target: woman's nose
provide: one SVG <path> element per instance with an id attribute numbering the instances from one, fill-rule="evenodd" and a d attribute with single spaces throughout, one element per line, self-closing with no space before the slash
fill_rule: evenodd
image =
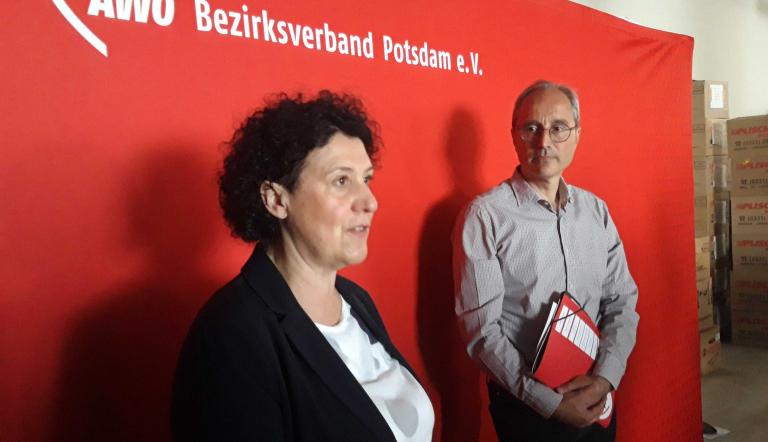
<path id="1" fill-rule="evenodd" d="M 355 199 L 352 206 L 353 210 L 373 213 L 379 208 L 379 204 L 371 189 L 367 183 L 358 183 L 356 191 Z"/>
<path id="2" fill-rule="evenodd" d="M 373 193 L 371 188 L 366 184 L 360 184 L 360 193 L 357 199 L 356 204 L 356 208 L 363 211 L 372 213 L 376 211 L 378 207 L 378 203 Z"/>

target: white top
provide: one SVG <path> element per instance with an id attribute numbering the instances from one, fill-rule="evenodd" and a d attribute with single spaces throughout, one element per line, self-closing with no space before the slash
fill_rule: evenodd
<path id="1" fill-rule="evenodd" d="M 319 329 L 366 392 L 386 421 L 399 442 L 412 442 L 431 441 L 434 422 L 434 413 L 430 400 L 421 386 L 409 371 L 392 358 L 379 341 L 372 345 L 368 335 L 360 326 L 357 320 L 351 314 L 349 305 L 342 297 L 341 319 L 337 325 L 331 326 L 314 323 Z"/>

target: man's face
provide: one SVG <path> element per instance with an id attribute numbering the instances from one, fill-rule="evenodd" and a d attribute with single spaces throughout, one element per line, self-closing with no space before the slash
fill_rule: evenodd
<path id="1" fill-rule="evenodd" d="M 523 174 L 527 180 L 542 180 L 559 179 L 563 172 L 570 164 L 573 159 L 580 135 L 580 128 L 569 130 L 575 126 L 573 111 L 569 101 L 565 94 L 557 89 L 541 89 L 528 96 L 523 102 L 518 113 L 518 118 L 512 131 L 514 143 Z M 570 133 L 565 141 L 558 141 L 557 138 Z"/>

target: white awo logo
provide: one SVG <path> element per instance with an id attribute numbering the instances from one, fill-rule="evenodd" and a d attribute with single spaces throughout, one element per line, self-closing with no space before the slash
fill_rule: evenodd
<path id="1" fill-rule="evenodd" d="M 88 7 L 87 14 L 93 16 L 102 16 L 106 18 L 128 21 L 134 21 L 138 23 L 148 23 L 150 19 L 156 24 L 162 26 L 168 26 L 173 22 L 175 11 L 174 0 L 91 0 Z M 103 55 L 107 58 L 108 54 L 107 45 L 85 25 L 64 0 L 51 0 L 63 16 L 84 39 Z"/>
<path id="2" fill-rule="evenodd" d="M 600 416 L 598 419 L 601 420 L 607 419 L 611 414 L 613 406 L 613 395 L 609 392 L 606 397 L 606 401 L 604 405 L 604 407 Z"/>

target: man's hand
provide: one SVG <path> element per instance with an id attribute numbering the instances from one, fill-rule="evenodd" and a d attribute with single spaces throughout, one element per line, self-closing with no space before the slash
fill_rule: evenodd
<path id="1" fill-rule="evenodd" d="M 601 414 L 607 394 L 613 389 L 607 380 L 599 376 L 582 375 L 557 388 L 557 392 L 563 394 L 563 400 L 553 414 L 555 418 L 567 424 L 578 427 L 584 427 L 593 424 Z"/>
<path id="2" fill-rule="evenodd" d="M 611 384 L 604 378 L 600 376 L 588 375 L 583 375 L 575 378 L 569 382 L 558 387 L 556 391 L 561 394 L 565 394 L 570 392 L 584 389 L 588 389 L 595 394 L 597 394 L 604 397 L 609 392 L 612 390 Z"/>

